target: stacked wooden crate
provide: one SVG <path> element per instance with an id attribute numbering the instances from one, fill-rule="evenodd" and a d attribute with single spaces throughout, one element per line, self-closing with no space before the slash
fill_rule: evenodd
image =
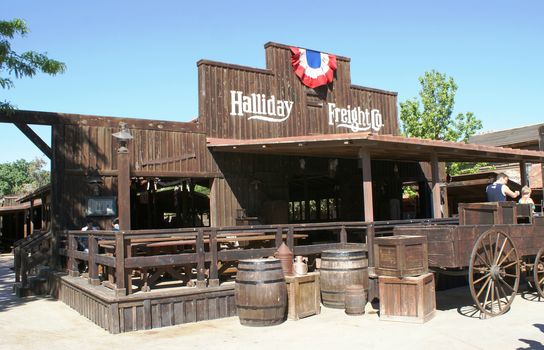
<path id="1" fill-rule="evenodd" d="M 374 251 L 376 264 L 376 273 L 379 277 L 380 320 L 401 321 L 407 322 L 424 323 L 434 316 L 436 308 L 434 282 L 434 275 L 428 272 L 428 250 L 426 236 L 405 236 L 380 237 L 375 239 Z"/>

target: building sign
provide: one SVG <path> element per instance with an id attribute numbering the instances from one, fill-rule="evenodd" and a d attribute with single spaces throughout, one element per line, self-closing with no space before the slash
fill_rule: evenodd
<path id="1" fill-rule="evenodd" d="M 257 94 L 253 93 L 249 95 L 245 95 L 240 91 L 235 91 L 231 90 L 231 107 L 230 116 L 240 116 L 249 115 L 248 120 L 254 119 L 269 122 L 282 122 L 288 119 L 292 113 L 293 101 L 280 100 L 273 96 L 268 97 L 264 94 Z"/>
<path id="2" fill-rule="evenodd" d="M 277 99 L 274 95 L 270 96 L 263 94 L 252 93 L 247 95 L 240 91 L 231 90 L 230 95 L 231 99 L 230 104 L 230 115 L 241 117 L 245 116 L 249 120 L 258 120 L 277 123 L 286 121 L 290 116 L 292 112 L 294 103 L 293 101 Z M 345 108 L 340 108 L 334 103 L 328 103 L 328 124 L 337 128 L 345 128 L 354 132 L 369 131 L 379 132 L 384 126 L 382 115 L 378 109 L 364 109 L 360 107 L 352 107 L 349 105 Z"/>
<path id="3" fill-rule="evenodd" d="M 336 125 L 336 128 L 347 128 L 354 132 L 369 131 L 379 132 L 384 126 L 382 116 L 378 109 L 371 109 L 369 112 L 369 108 L 364 109 L 357 107 L 351 108 L 350 104 L 345 108 L 339 108 L 333 103 L 328 103 L 328 125 Z"/>

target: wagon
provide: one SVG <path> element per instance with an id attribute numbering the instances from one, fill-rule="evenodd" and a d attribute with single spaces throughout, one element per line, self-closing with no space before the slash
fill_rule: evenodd
<path id="1" fill-rule="evenodd" d="M 529 286 L 535 289 L 541 297 L 544 297 L 544 217 L 532 215 L 530 207 L 509 202 L 502 203 L 472 203 L 459 205 L 459 225 L 434 226 L 430 225 L 397 226 L 394 231 L 395 235 L 414 234 L 427 236 L 428 246 L 428 258 L 429 268 L 438 273 L 455 274 L 468 274 L 469 288 L 475 304 L 481 312 L 482 317 L 497 316 L 507 312 L 519 288 L 521 271 L 525 272 Z"/>

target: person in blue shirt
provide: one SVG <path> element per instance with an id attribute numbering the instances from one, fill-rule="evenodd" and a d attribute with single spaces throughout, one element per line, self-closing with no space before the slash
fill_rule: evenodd
<path id="1" fill-rule="evenodd" d="M 507 196 L 512 197 L 510 198 L 515 198 L 519 196 L 519 191 L 511 191 L 507 185 L 508 181 L 508 176 L 502 172 L 497 175 L 496 181 L 486 187 L 487 202 L 502 202 L 507 200 Z"/>

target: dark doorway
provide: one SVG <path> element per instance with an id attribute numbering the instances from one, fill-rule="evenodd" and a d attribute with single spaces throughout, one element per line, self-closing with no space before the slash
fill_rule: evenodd
<path id="1" fill-rule="evenodd" d="M 339 187 L 335 179 L 325 176 L 301 176 L 293 178 L 289 183 L 289 223 L 337 221 L 340 216 L 339 210 L 340 206 Z"/>
<path id="2" fill-rule="evenodd" d="M 156 229 L 210 226 L 209 179 L 175 178 L 133 178 L 131 185 L 131 223 L 132 229 Z"/>

